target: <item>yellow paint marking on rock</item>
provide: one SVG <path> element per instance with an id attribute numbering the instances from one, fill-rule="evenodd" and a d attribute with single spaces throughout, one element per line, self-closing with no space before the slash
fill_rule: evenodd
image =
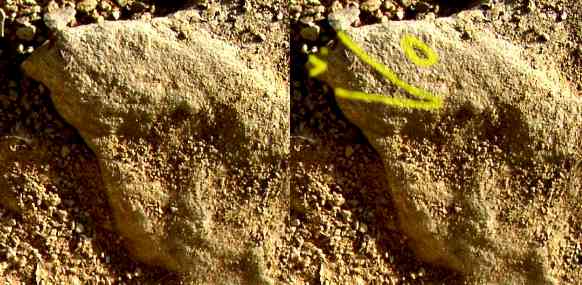
<path id="1" fill-rule="evenodd" d="M 324 61 L 314 55 L 309 55 L 308 58 L 308 63 L 310 63 L 313 67 L 309 69 L 309 75 L 310 77 L 314 77 L 319 75 L 323 73 L 327 70 L 327 62 Z M 327 55 L 328 51 L 325 47 L 320 50 L 323 55 Z"/>
<path id="2" fill-rule="evenodd" d="M 379 94 L 372 94 L 340 88 L 334 88 L 335 96 L 343 98 L 357 100 L 368 102 L 378 102 L 402 108 L 409 108 L 426 110 L 437 109 L 441 107 L 443 103 L 442 99 L 423 89 L 414 86 L 402 80 L 390 69 L 372 58 L 343 32 L 339 30 L 337 34 L 341 42 L 357 56 L 360 60 L 369 65 L 391 82 L 421 100 L 416 100 L 405 98 L 390 97 Z M 406 56 L 415 64 L 422 67 L 428 67 L 438 62 L 438 54 L 419 39 L 410 35 L 405 35 L 401 40 L 401 46 Z M 322 74 L 327 68 L 327 62 L 313 55 L 309 55 L 308 62 L 313 66 L 309 71 L 309 75 L 313 77 Z M 425 53 L 426 57 L 422 58 L 417 55 L 415 48 Z M 327 54 L 327 48 L 321 54 Z"/>
<path id="3" fill-rule="evenodd" d="M 432 49 L 425 43 L 419 39 L 413 36 L 409 35 L 405 35 L 401 38 L 400 45 L 404 53 L 407 57 L 411 61 L 418 66 L 424 67 L 428 67 L 433 65 L 437 63 L 439 59 L 437 53 Z M 421 51 L 425 54 L 425 57 L 419 57 L 415 50 L 415 48 Z"/>

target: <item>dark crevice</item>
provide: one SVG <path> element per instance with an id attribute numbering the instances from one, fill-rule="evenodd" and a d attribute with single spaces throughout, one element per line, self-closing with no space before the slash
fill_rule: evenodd
<path id="1" fill-rule="evenodd" d="M 151 4 L 154 4 L 156 8 L 155 15 L 159 17 L 166 16 L 175 12 L 182 10 L 188 9 L 196 6 L 197 1 L 193 0 L 174 0 L 170 1 L 162 0 L 153 0 Z"/>
<path id="2" fill-rule="evenodd" d="M 439 7 L 438 15 L 442 17 L 447 17 L 462 11 L 467 10 L 479 8 L 486 7 L 482 0 L 437 0 L 436 3 Z"/>

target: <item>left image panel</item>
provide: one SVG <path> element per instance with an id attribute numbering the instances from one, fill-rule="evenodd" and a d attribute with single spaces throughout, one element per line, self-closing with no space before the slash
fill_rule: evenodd
<path id="1" fill-rule="evenodd" d="M 286 2 L 256 0 L 210 1 L 135 1 L 84 0 L 80 1 L 0 1 L 0 165 L 0 282 L 15 284 L 280 284 L 287 273 L 280 265 L 286 255 L 285 230 L 289 212 L 289 38 Z"/>

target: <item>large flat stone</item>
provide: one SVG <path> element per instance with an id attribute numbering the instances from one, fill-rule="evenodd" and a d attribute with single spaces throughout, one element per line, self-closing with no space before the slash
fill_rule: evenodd
<path id="1" fill-rule="evenodd" d="M 348 29 L 344 32 L 368 54 L 390 69 L 403 81 L 428 91 L 443 99 L 443 108 L 432 110 L 405 108 L 335 96 L 340 107 L 349 120 L 360 128 L 383 159 L 398 215 L 401 229 L 411 238 L 411 244 L 418 256 L 427 261 L 460 271 L 475 283 L 490 282 L 497 284 L 536 284 L 557 283 L 557 274 L 565 263 L 559 254 L 573 225 L 582 222 L 573 216 L 573 205 L 581 203 L 579 192 L 582 170 L 575 167 L 582 162 L 582 98 L 575 96 L 557 72 L 542 65 L 535 69 L 528 61 L 526 52 L 480 27 L 473 27 L 460 17 L 424 21 L 403 21 Z M 320 76 L 333 87 L 397 97 L 410 97 L 405 91 L 381 76 L 342 44 L 338 44 L 324 60 L 328 63 L 327 71 Z M 400 44 L 405 33 L 418 38 L 438 54 L 439 61 L 432 66 L 420 67 L 407 58 Z M 427 58 L 416 50 L 420 58 Z"/>
<path id="2" fill-rule="evenodd" d="M 55 107 L 64 118 L 77 129 L 99 159 L 103 178 L 118 231 L 127 241 L 128 247 L 137 258 L 145 262 L 188 273 L 193 284 L 256 284 L 269 282 L 269 268 L 275 266 L 275 247 L 287 213 L 288 182 L 285 162 L 288 151 L 289 96 L 287 79 L 273 71 L 273 66 L 254 66 L 243 59 L 246 52 L 208 32 L 193 11 L 184 11 L 167 18 L 160 18 L 149 21 L 120 21 L 65 29 L 59 32 L 58 38 L 38 49 L 23 65 L 24 72 L 43 83 L 50 89 Z"/>

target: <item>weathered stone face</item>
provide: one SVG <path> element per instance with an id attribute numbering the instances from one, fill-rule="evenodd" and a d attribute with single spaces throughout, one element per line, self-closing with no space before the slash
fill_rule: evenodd
<path id="1" fill-rule="evenodd" d="M 430 111 L 398 107 L 335 96 L 345 116 L 360 128 L 383 159 L 402 230 L 412 238 L 411 245 L 422 259 L 460 271 L 477 280 L 516 284 L 540 284 L 552 282 L 552 271 L 561 264 L 560 256 L 554 255 L 568 230 L 569 199 L 578 199 L 580 169 L 576 169 L 582 158 L 582 98 L 574 96 L 553 70 L 534 69 L 523 57 L 524 51 L 480 29 L 473 29 L 460 19 L 440 19 L 431 21 L 403 21 L 348 29 L 344 32 L 367 53 L 390 69 L 402 81 L 436 95 L 445 100 L 442 108 Z M 412 98 L 405 91 L 381 76 L 340 43 L 324 60 L 328 63 L 327 71 L 320 76 L 335 88 Z M 438 54 L 438 63 L 421 68 L 407 57 L 401 47 L 401 38 L 408 34 L 418 38 Z M 552 231 L 543 231 L 531 225 L 543 225 Z M 427 56 L 415 49 L 421 59 Z"/>
<path id="2" fill-rule="evenodd" d="M 192 12 L 184 11 L 169 17 L 150 21 L 110 22 L 61 30 L 57 40 L 37 50 L 23 65 L 25 72 L 50 88 L 55 106 L 61 115 L 76 128 L 98 157 L 110 204 L 115 216 L 118 231 L 125 238 L 132 253 L 142 261 L 191 274 L 193 283 L 224 284 L 230 282 L 255 284 L 268 281 L 267 262 L 273 265 L 273 249 L 287 214 L 288 181 L 285 162 L 288 151 L 289 96 L 287 79 L 278 77 L 270 66 L 251 67 L 241 59 L 242 51 L 208 33 Z"/>

